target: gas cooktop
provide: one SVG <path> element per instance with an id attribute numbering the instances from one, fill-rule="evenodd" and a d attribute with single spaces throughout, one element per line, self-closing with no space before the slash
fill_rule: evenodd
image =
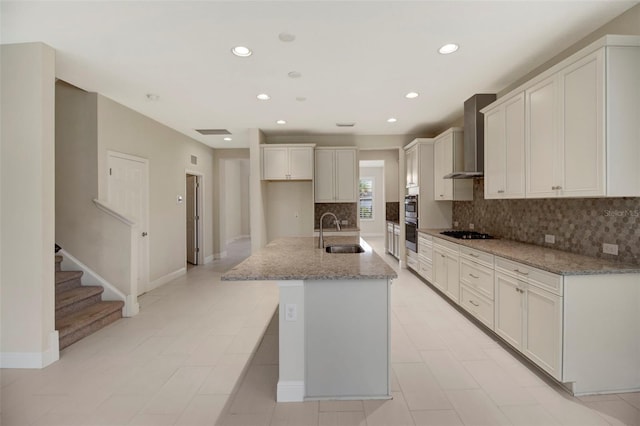
<path id="1" fill-rule="evenodd" d="M 494 237 L 488 234 L 481 233 L 473 231 L 444 231 L 440 234 L 447 236 L 459 239 L 493 239 Z"/>

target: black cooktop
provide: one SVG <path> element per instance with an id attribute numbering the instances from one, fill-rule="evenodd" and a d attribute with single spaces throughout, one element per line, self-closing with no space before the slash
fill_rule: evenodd
<path id="1" fill-rule="evenodd" d="M 440 234 L 447 236 L 459 239 L 493 239 L 494 237 L 488 234 L 481 233 L 473 231 L 444 231 Z"/>

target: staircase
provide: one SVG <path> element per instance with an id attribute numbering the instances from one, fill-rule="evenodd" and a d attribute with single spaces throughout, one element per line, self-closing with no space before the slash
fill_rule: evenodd
<path id="1" fill-rule="evenodd" d="M 104 290 L 101 286 L 81 286 L 82 271 L 61 271 L 62 256 L 55 255 L 55 326 L 59 334 L 59 348 L 60 350 L 89 335 L 122 317 L 122 309 L 125 303 L 121 301 L 102 301 L 101 297 Z"/>

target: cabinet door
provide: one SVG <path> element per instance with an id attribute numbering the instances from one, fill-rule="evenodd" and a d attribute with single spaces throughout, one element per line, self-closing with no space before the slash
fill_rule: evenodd
<path id="1" fill-rule="evenodd" d="M 447 285 L 447 275 L 448 271 L 447 266 L 447 256 L 441 251 L 438 248 L 434 247 L 433 252 L 433 284 L 442 291 L 446 293 Z"/>
<path id="2" fill-rule="evenodd" d="M 387 224 L 387 230 L 386 234 L 387 238 L 387 252 L 391 254 L 394 254 L 394 237 L 393 224 Z"/>
<path id="3" fill-rule="evenodd" d="M 400 229 L 399 225 L 394 224 L 393 233 L 393 239 L 394 243 L 393 248 L 393 253 L 396 258 L 400 257 L 399 256 L 400 250 Z"/>
<path id="4" fill-rule="evenodd" d="M 445 293 L 453 300 L 458 303 L 460 299 L 460 291 L 459 268 L 459 260 L 458 256 L 447 253 L 446 258 L 446 267 L 447 273 L 446 282 L 447 284 Z"/>
<path id="5" fill-rule="evenodd" d="M 287 179 L 289 174 L 288 167 L 288 149 L 285 147 L 262 147 L 263 161 L 263 179 L 268 180 L 280 180 Z"/>
<path id="6" fill-rule="evenodd" d="M 334 157 L 335 151 L 333 150 L 320 149 L 315 151 L 315 177 L 314 181 L 315 199 L 316 202 L 333 202 L 335 198 L 334 191 L 335 185 L 334 178 L 335 174 L 334 169 Z"/>
<path id="7" fill-rule="evenodd" d="M 504 198 L 525 198 L 525 106 L 524 93 L 522 93 L 504 104 L 505 136 L 505 150 L 506 154 L 504 159 L 505 163 L 504 169 L 505 177 L 505 189 Z"/>
<path id="8" fill-rule="evenodd" d="M 405 161 L 406 159 L 406 188 L 418 186 L 418 181 L 417 177 L 418 173 L 417 167 L 418 169 L 417 160 L 418 160 L 417 151 L 417 145 L 406 151 Z"/>
<path id="9" fill-rule="evenodd" d="M 526 142 L 527 146 L 526 191 L 526 196 L 531 198 L 542 197 L 555 197 L 557 193 L 557 187 L 562 185 L 558 181 L 557 164 L 563 164 L 562 153 L 558 146 L 558 121 L 560 113 L 558 106 L 558 81 L 556 76 L 551 76 L 526 91 Z"/>
<path id="10" fill-rule="evenodd" d="M 529 285 L 526 292 L 525 317 L 526 332 L 523 344 L 523 351 L 525 355 L 555 378 L 561 381 L 562 337 L 562 298 L 556 295 L 533 286 Z"/>
<path id="11" fill-rule="evenodd" d="M 313 180 L 313 148 L 309 147 L 302 147 L 298 148 L 293 147 L 289 148 L 289 173 L 290 179 L 307 180 Z"/>
<path id="12" fill-rule="evenodd" d="M 514 278 L 498 272 L 495 273 L 495 332 L 516 349 L 521 350 L 523 341 L 523 294 L 520 288 L 521 284 Z"/>
<path id="13" fill-rule="evenodd" d="M 452 161 L 452 152 L 448 157 L 446 153 L 447 148 L 445 139 L 439 139 L 434 144 L 434 198 L 437 200 L 449 200 L 447 193 L 452 192 L 452 188 L 448 191 L 447 185 L 447 181 L 452 182 L 451 180 L 443 179 L 443 176 L 451 172 L 452 172 L 451 166 L 447 166 L 446 160 Z"/>
<path id="14" fill-rule="evenodd" d="M 564 110 L 563 129 L 564 163 L 563 162 L 564 179 L 562 191 L 562 196 L 590 196 L 605 195 L 604 168 L 605 155 L 604 148 L 604 108 L 603 104 L 604 92 L 604 50 L 599 51 L 583 59 L 561 71 Z"/>
<path id="15" fill-rule="evenodd" d="M 356 202 L 357 200 L 356 182 L 358 173 L 356 162 L 356 151 L 351 149 L 345 150 L 340 149 L 335 151 L 335 200 L 339 202 Z"/>
<path id="16" fill-rule="evenodd" d="M 505 109 L 504 104 L 484 114 L 485 130 L 485 170 L 484 174 L 485 190 L 485 199 L 503 198 L 506 190 L 506 168 Z"/>

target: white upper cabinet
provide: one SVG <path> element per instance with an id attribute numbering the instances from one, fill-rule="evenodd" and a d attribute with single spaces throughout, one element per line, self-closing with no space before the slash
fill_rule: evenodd
<path id="1" fill-rule="evenodd" d="M 357 151 L 353 148 L 317 148 L 315 155 L 315 177 L 314 181 L 315 197 L 315 202 L 357 202 L 357 181 L 358 177 L 357 158 Z"/>
<path id="2" fill-rule="evenodd" d="M 435 200 L 473 200 L 473 179 L 445 179 L 444 176 L 455 171 L 462 171 L 464 168 L 464 148 L 463 131 L 459 128 L 451 128 L 435 138 L 434 147 L 434 192 Z"/>
<path id="3" fill-rule="evenodd" d="M 270 145 L 261 147 L 262 157 L 262 180 L 313 180 L 313 162 L 314 154 L 313 149 L 314 145 L 304 144 L 306 145 Z"/>
<path id="4" fill-rule="evenodd" d="M 640 103 L 640 36 L 606 36 L 534 78 L 519 88 L 485 108 L 485 198 L 530 198 L 627 196 L 640 197 Z M 524 155 L 525 189 L 522 190 L 522 158 L 520 150 L 524 115 Z M 524 91 L 524 103 L 522 107 L 520 96 Z"/>
<path id="5" fill-rule="evenodd" d="M 405 154 L 406 162 L 406 188 L 410 188 L 419 186 L 418 177 L 418 169 L 419 165 L 418 156 L 418 145 L 414 145 L 414 146 L 407 150 Z"/>
<path id="6" fill-rule="evenodd" d="M 524 155 L 525 139 L 525 111 L 524 92 L 520 93 L 492 105 L 491 109 L 484 111 L 485 129 L 485 199 L 502 198 L 525 198 L 525 159 Z"/>

